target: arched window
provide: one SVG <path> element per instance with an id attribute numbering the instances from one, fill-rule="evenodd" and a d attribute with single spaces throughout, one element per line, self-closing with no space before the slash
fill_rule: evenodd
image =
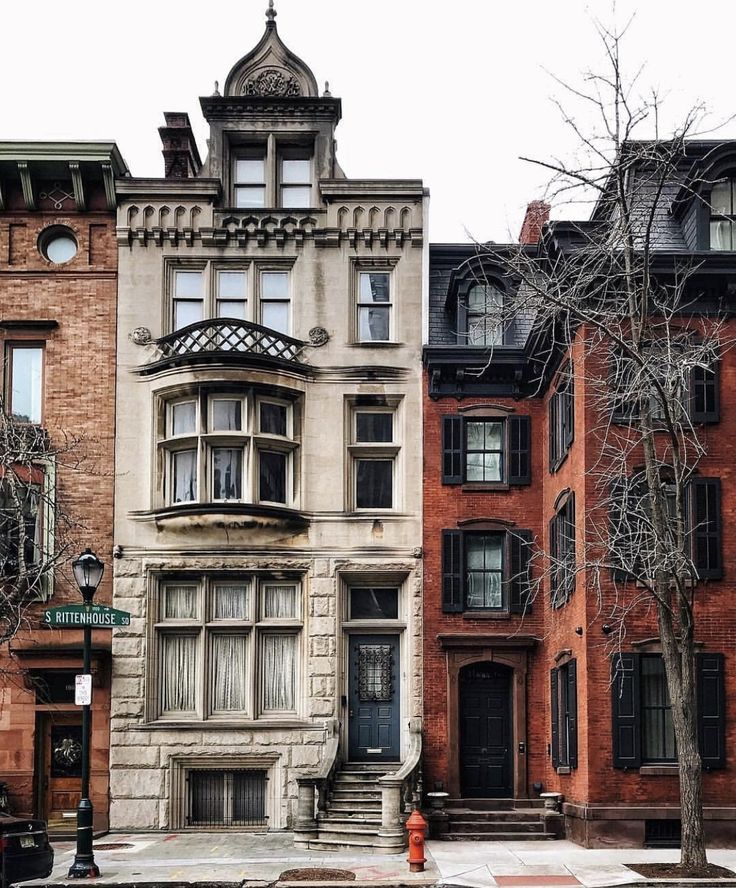
<path id="1" fill-rule="evenodd" d="M 492 284 L 479 284 L 471 287 L 468 292 L 466 299 L 466 331 L 468 344 L 476 346 L 502 345 L 504 340 L 502 315 L 503 303 L 503 291 L 498 287 Z"/>
<path id="2" fill-rule="evenodd" d="M 736 250 L 736 177 L 731 177 L 719 182 L 712 188 L 711 195 L 710 244 L 711 250 L 726 251 Z"/>

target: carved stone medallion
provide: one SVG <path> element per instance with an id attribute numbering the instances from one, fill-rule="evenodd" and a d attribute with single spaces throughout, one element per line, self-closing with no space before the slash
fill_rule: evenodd
<path id="1" fill-rule="evenodd" d="M 137 345 L 148 345 L 152 340 L 151 330 L 146 327 L 136 327 L 129 335 L 132 342 Z"/>
<path id="2" fill-rule="evenodd" d="M 295 77 L 273 68 L 263 70 L 254 77 L 247 80 L 243 88 L 243 94 L 250 96 L 282 97 L 297 96 L 301 95 L 301 87 L 299 82 Z"/>
<path id="3" fill-rule="evenodd" d="M 319 347 L 325 345 L 329 340 L 329 332 L 323 327 L 317 326 L 309 329 L 309 338 L 311 346 Z"/>

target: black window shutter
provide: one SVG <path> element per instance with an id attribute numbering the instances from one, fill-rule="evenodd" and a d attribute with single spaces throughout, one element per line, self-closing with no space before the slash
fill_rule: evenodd
<path id="1" fill-rule="evenodd" d="M 577 687 L 576 660 L 569 661 L 566 668 L 567 674 L 567 698 L 569 729 L 569 746 L 568 757 L 570 768 L 578 768 L 577 709 Z"/>
<path id="2" fill-rule="evenodd" d="M 568 371 L 568 376 L 563 397 L 562 408 L 564 412 L 564 430 L 563 451 L 566 452 L 571 446 L 574 440 L 574 379 L 572 375 L 572 366 Z"/>
<path id="3" fill-rule="evenodd" d="M 443 459 L 442 480 L 443 484 L 460 484 L 463 480 L 463 417 L 455 415 L 447 415 L 442 417 L 443 453 Z"/>
<path id="4" fill-rule="evenodd" d="M 559 764 L 559 709 L 558 686 L 558 670 L 554 668 L 550 671 L 551 715 L 551 752 L 552 766 L 557 768 Z"/>
<path id="5" fill-rule="evenodd" d="M 549 437 L 548 441 L 549 449 L 549 471 L 552 472 L 555 470 L 558 458 L 556 434 L 557 418 L 557 400 L 556 395 L 552 395 L 548 403 L 548 433 Z"/>
<path id="6" fill-rule="evenodd" d="M 507 582 L 509 609 L 511 613 L 530 613 L 532 609 L 532 592 L 530 580 L 530 561 L 533 536 L 531 530 L 514 530 L 508 532 L 507 537 L 509 548 L 509 576 Z"/>
<path id="7" fill-rule="evenodd" d="M 722 653 L 697 654 L 697 686 L 698 732 L 699 749 L 703 767 L 707 770 L 725 767 L 725 716 L 724 657 Z"/>
<path id="8" fill-rule="evenodd" d="M 549 538 L 550 568 L 549 572 L 550 580 L 550 600 L 553 607 L 558 607 L 558 586 L 560 571 L 557 562 L 559 558 L 558 533 L 558 516 L 554 515 L 549 522 Z"/>
<path id="9" fill-rule="evenodd" d="M 695 367 L 691 370 L 690 379 L 689 404 L 690 418 L 695 423 L 711 424 L 720 422 L 720 402 L 719 363 L 715 362 L 711 368 Z"/>
<path id="10" fill-rule="evenodd" d="M 461 612 L 463 608 L 463 580 L 462 557 L 462 530 L 442 530 L 442 569 L 443 573 L 442 586 L 442 607 L 444 612 Z"/>
<path id="11" fill-rule="evenodd" d="M 626 486 L 626 480 L 622 477 L 616 479 L 611 483 L 609 498 L 610 506 L 609 510 L 610 538 L 611 547 L 608 555 L 614 581 L 624 582 L 632 576 L 627 568 L 629 559 L 628 557 L 631 539 L 631 517 L 627 509 Z"/>
<path id="12" fill-rule="evenodd" d="M 613 768 L 638 768 L 641 763 L 641 747 L 639 653 L 621 653 L 613 656 L 612 716 Z"/>
<path id="13" fill-rule="evenodd" d="M 723 575 L 723 566 L 721 538 L 721 482 L 719 478 L 703 478 L 692 478 L 687 487 L 690 548 L 691 557 L 700 579 L 720 579 Z"/>
<path id="14" fill-rule="evenodd" d="M 509 466 L 508 484 L 513 485 L 527 485 L 531 483 L 531 464 L 530 455 L 531 439 L 530 428 L 531 422 L 529 416 L 511 416 L 508 420 Z"/>

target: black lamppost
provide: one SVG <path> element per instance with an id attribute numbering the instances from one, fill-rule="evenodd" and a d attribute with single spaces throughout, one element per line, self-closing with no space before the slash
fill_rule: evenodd
<path id="1" fill-rule="evenodd" d="M 90 768 L 91 720 L 91 706 L 87 704 L 82 706 L 82 761 L 81 796 L 77 811 L 77 847 L 74 861 L 68 873 L 68 878 L 81 878 L 96 877 L 100 875 L 99 870 L 94 860 L 93 847 L 93 808 L 89 796 Z M 90 607 L 104 571 L 104 565 L 88 547 L 72 564 L 75 580 L 81 592 L 85 606 Z M 83 674 L 91 676 L 91 625 L 85 625 L 83 630 L 84 634 L 83 653 Z"/>

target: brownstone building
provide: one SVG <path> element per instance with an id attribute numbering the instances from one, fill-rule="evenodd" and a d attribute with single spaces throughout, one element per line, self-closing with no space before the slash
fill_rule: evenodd
<path id="1" fill-rule="evenodd" d="M 19 630 L 0 650 L 0 779 L 8 785 L 10 810 L 44 817 L 55 833 L 73 832 L 81 785 L 81 708 L 74 706 L 74 675 L 82 668 L 81 631 L 46 628 L 42 621 L 43 608 L 81 600 L 70 570 L 69 560 L 89 545 L 109 568 L 97 593 L 99 602 L 111 601 L 117 249 L 115 237 L 115 178 L 128 172 L 114 143 L 44 143 L 0 142 L 0 345 L 2 349 L 2 408 L 12 427 L 37 445 L 22 466 L 4 452 L 0 482 L 0 552 L 4 579 L 11 584 L 19 568 L 19 540 L 10 494 L 13 479 L 24 501 L 25 560 L 30 568 L 29 599 Z M 110 632 L 93 632 L 93 717 L 91 789 L 97 831 L 108 827 Z M 11 621 L 5 611 L 2 631 L 7 634 Z"/>
<path id="2" fill-rule="evenodd" d="M 586 384 L 585 329 L 580 329 L 571 350 L 549 357 L 548 344 L 521 320 L 507 327 L 492 321 L 493 309 L 520 285 L 503 259 L 517 246 L 483 251 L 471 245 L 434 245 L 430 247 L 429 338 L 425 349 L 424 474 L 424 775 L 426 791 L 447 792 L 447 817 L 436 818 L 435 827 L 456 837 L 546 837 L 562 834 L 585 845 L 675 843 L 679 832 L 678 768 L 656 618 L 651 607 L 633 607 L 618 647 L 609 640 L 617 579 L 609 569 L 602 583 L 603 601 L 589 592 L 592 584 L 586 573 L 550 571 L 533 598 L 526 568 L 541 569 L 529 555 L 535 547 L 564 561 L 596 533 L 597 493 L 591 479 L 597 459 L 595 394 Z M 727 703 L 736 694 L 733 540 L 728 519 L 734 507 L 732 443 L 736 429 L 730 397 L 736 374 L 734 351 L 725 349 L 713 370 L 693 370 L 682 401 L 689 420 L 707 443 L 707 452 L 690 482 L 687 532 L 698 581 L 695 596 L 699 750 L 702 761 L 707 841 L 712 845 L 731 843 L 736 832 L 734 741 L 736 725 Z M 695 270 L 687 282 L 697 318 L 729 305 L 736 279 L 732 248 L 734 143 L 690 143 L 682 162 L 681 179 L 663 190 L 653 263 L 663 281 L 686 259 Z M 586 223 L 551 223 L 544 227 L 544 208 L 532 205 L 521 234 L 525 250 L 539 262 L 554 262 L 575 243 Z M 557 793 L 558 814 L 544 813 L 542 793 Z"/>

